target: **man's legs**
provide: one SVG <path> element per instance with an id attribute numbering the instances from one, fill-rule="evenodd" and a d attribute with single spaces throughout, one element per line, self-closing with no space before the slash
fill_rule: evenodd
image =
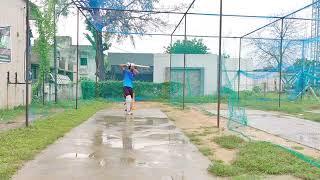
<path id="1" fill-rule="evenodd" d="M 132 109 L 133 105 L 133 93 L 132 88 L 128 87 L 124 87 L 124 92 L 125 102 L 126 110 L 127 114 L 131 114 Z"/>

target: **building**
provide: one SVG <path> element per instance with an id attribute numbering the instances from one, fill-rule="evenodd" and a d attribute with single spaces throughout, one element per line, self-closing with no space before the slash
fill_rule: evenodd
<path id="1" fill-rule="evenodd" d="M 184 54 L 150 54 L 128 53 L 109 53 L 108 58 L 112 67 L 110 72 L 114 76 L 109 77 L 113 80 L 122 80 L 122 74 L 118 65 L 128 62 L 128 61 L 136 64 L 147 65 L 151 67 L 150 69 L 140 68 L 141 73 L 136 78 L 136 80 L 157 83 L 170 82 L 168 81 L 174 82 L 183 83 L 184 67 Z M 217 91 L 218 55 L 212 54 L 187 54 L 185 63 L 186 75 L 185 73 L 186 81 L 186 94 L 195 96 L 204 95 L 214 95 Z M 222 74 L 222 86 L 232 86 L 233 89 L 237 88 L 237 81 L 234 79 L 237 77 L 238 69 L 238 59 L 234 58 L 229 58 L 224 60 L 223 67 L 224 72 Z M 241 83 L 240 90 L 252 90 L 252 88 L 260 83 L 253 79 L 248 78 L 244 75 L 240 75 Z M 247 71 L 252 71 L 249 61 L 242 59 L 241 65 L 241 69 Z M 171 74 L 170 71 L 170 64 L 171 66 Z"/>
<path id="2" fill-rule="evenodd" d="M 140 73 L 136 78 L 136 80 L 140 81 L 153 82 L 153 77 L 154 69 L 153 71 L 154 65 L 154 54 L 148 53 L 108 53 L 108 60 L 110 64 L 111 68 L 107 78 L 113 80 L 122 80 L 122 73 L 119 67 L 119 64 L 125 64 L 129 62 L 142 65 L 150 66 L 150 68 L 148 69 L 142 69 L 141 68 Z"/>
<path id="3" fill-rule="evenodd" d="M 57 77 L 58 91 L 58 99 L 74 99 L 76 90 L 75 89 L 77 66 L 76 68 L 77 60 L 77 46 L 72 44 L 72 38 L 68 36 L 57 36 L 57 59 L 58 73 Z M 88 45 L 79 45 L 79 79 L 84 78 L 95 80 L 96 67 L 95 56 L 95 50 L 92 46 Z M 55 91 L 54 90 L 54 84 L 55 80 L 54 78 L 54 74 L 50 73 L 47 77 L 44 90 L 46 99 L 50 101 L 54 100 Z M 33 82 L 37 81 L 39 74 L 39 58 L 36 52 L 32 51 L 31 65 Z M 53 49 L 50 53 L 49 59 L 51 72 L 55 71 L 54 70 L 54 66 Z M 79 88 L 79 94 L 81 94 L 81 88 Z"/>
<path id="4" fill-rule="evenodd" d="M 77 46 L 72 44 L 72 38 L 68 36 L 57 36 L 57 58 L 58 74 L 68 76 L 73 83 L 76 79 L 76 74 L 77 50 Z M 79 45 L 79 78 L 88 78 L 94 80 L 96 71 L 95 53 L 95 49 L 90 45 Z M 31 62 L 32 69 L 33 79 L 36 80 L 39 74 L 39 69 L 38 71 L 39 63 L 39 58 L 36 52 L 32 51 L 32 55 Z M 49 56 L 50 59 L 50 68 L 52 72 L 54 68 L 53 50 L 49 53 L 53 55 Z"/>
<path id="5" fill-rule="evenodd" d="M 25 85 L 22 84 L 10 85 L 7 82 L 7 73 L 9 72 L 10 75 L 9 80 L 14 83 L 16 78 L 18 82 L 25 83 L 25 73 L 26 66 L 25 61 L 26 39 L 26 23 L 25 19 L 26 9 L 26 0 L 2 0 L 0 8 L 0 108 L 10 108 L 21 105 L 25 105 L 25 99 L 26 94 Z"/>

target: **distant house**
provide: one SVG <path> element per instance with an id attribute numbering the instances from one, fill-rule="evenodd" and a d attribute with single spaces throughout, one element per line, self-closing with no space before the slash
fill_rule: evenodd
<path id="1" fill-rule="evenodd" d="M 125 64 L 129 62 L 142 65 L 150 66 L 152 68 L 148 69 L 140 69 L 140 73 L 139 74 L 135 79 L 138 81 L 152 82 L 153 80 L 153 76 L 154 70 L 153 72 L 154 60 L 154 54 L 146 53 L 114 53 L 110 52 L 112 53 L 108 53 L 108 60 L 111 66 L 111 70 L 109 73 L 107 78 L 113 80 L 122 80 L 122 73 L 119 67 L 119 64 Z"/>
<path id="2" fill-rule="evenodd" d="M 0 11 L 0 108 L 10 108 L 21 105 L 25 105 L 25 85 L 7 85 L 7 72 L 9 72 L 10 76 L 9 78 L 11 82 L 15 82 L 15 72 L 17 75 L 17 82 L 25 82 L 25 73 L 26 66 L 25 61 L 26 39 L 26 27 L 25 16 L 26 10 L 25 8 L 26 4 L 26 0 L 1 0 Z"/>
<path id="3" fill-rule="evenodd" d="M 75 90 L 73 85 L 76 81 L 76 76 L 77 50 L 77 46 L 72 44 L 72 38 L 68 36 L 57 36 L 57 61 L 58 73 L 57 77 L 58 89 L 58 95 L 61 98 L 66 99 L 74 97 Z M 87 78 L 95 80 L 96 67 L 95 56 L 95 50 L 92 46 L 88 45 L 79 45 L 79 78 Z M 32 73 L 32 77 L 33 81 L 37 81 L 39 74 L 39 58 L 36 52 L 32 50 L 31 67 Z M 46 96 L 48 100 L 52 100 L 54 97 L 54 74 L 50 73 L 47 78 L 48 78 L 45 90 Z M 49 57 L 51 73 L 54 69 L 53 49 L 52 50 Z"/>
<path id="4" fill-rule="evenodd" d="M 57 58 L 58 74 L 63 75 L 69 77 L 71 81 L 75 81 L 76 73 L 77 52 L 76 51 L 77 46 L 72 44 L 72 38 L 68 36 L 57 36 Z M 88 45 L 79 45 L 79 78 L 88 78 L 94 80 L 95 78 L 96 69 L 95 54 L 95 50 L 92 46 Z M 31 62 L 33 78 L 35 81 L 38 77 L 39 73 L 39 58 L 36 52 L 32 50 L 32 55 Z M 50 60 L 50 69 L 53 70 L 54 66 L 53 51 L 51 51 L 49 56 Z"/>
<path id="5" fill-rule="evenodd" d="M 181 54 L 174 54 L 170 56 L 170 54 L 156 54 L 122 53 L 109 53 L 108 58 L 111 65 L 110 79 L 117 80 L 122 80 L 122 72 L 120 71 L 119 64 L 130 62 L 138 64 L 152 66 L 149 69 L 139 68 L 140 74 L 135 79 L 139 81 L 144 81 L 157 83 L 172 82 L 183 83 L 184 71 L 184 56 Z M 218 55 L 212 54 L 187 54 L 185 63 L 186 93 L 188 95 L 194 96 L 205 95 L 214 95 L 217 91 Z M 236 78 L 238 73 L 238 59 L 232 58 L 224 59 L 222 78 L 222 86 L 231 86 L 235 89 L 238 87 Z M 258 81 L 247 77 L 241 73 L 240 77 L 241 81 L 240 90 L 251 90 L 255 86 L 261 86 L 265 83 L 269 84 L 270 88 L 268 90 L 272 91 L 274 86 L 273 83 L 273 79 L 269 80 Z M 253 71 L 252 67 L 249 60 L 241 59 L 241 70 L 248 71 Z M 170 65 L 171 67 L 171 74 L 170 71 Z"/>

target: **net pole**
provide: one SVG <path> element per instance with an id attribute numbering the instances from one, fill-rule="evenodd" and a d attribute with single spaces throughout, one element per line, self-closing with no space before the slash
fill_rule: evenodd
<path id="1" fill-rule="evenodd" d="M 239 49 L 238 65 L 238 103 L 240 100 L 240 79 L 241 77 L 240 78 L 241 63 L 241 52 L 242 48 L 241 50 L 242 46 L 242 38 L 240 38 Z"/>
<path id="2" fill-rule="evenodd" d="M 76 53 L 77 58 L 76 62 L 77 60 L 76 71 L 77 71 L 76 76 L 76 107 L 74 108 L 78 109 L 78 87 L 79 71 L 79 8 L 77 11 L 77 38 Z"/>
<path id="3" fill-rule="evenodd" d="M 183 67 L 184 65 L 183 74 L 183 111 L 185 108 L 185 95 L 186 79 L 186 53 L 184 50 L 184 60 L 183 64 L 184 62 Z M 187 34 L 187 17 L 185 14 L 185 23 L 184 38 L 184 46 L 186 46 L 187 37 L 186 32 Z"/>
<path id="4" fill-rule="evenodd" d="M 57 48 L 56 31 L 56 3 L 54 6 L 54 40 L 53 38 L 54 42 L 54 53 L 53 51 L 54 59 L 54 86 L 55 92 L 54 90 L 55 98 L 55 103 L 59 102 L 58 101 L 58 97 L 57 93 L 58 89 L 57 84 L 58 86 L 57 79 L 57 68 L 58 70 L 57 65 Z"/>
<path id="5" fill-rule="evenodd" d="M 26 104 L 25 109 L 25 124 L 27 128 L 29 125 L 29 113 L 28 115 L 29 107 L 29 51 L 30 47 L 29 40 L 30 38 L 29 33 L 29 0 L 27 0 L 26 3 L 26 46 L 25 69 L 25 85 L 26 91 L 25 100 Z"/>
<path id="6" fill-rule="evenodd" d="M 305 41 L 302 41 L 302 55 L 301 53 L 302 57 L 302 72 L 304 76 L 305 68 Z M 301 93 L 301 102 L 303 99 L 303 93 Z"/>
<path id="7" fill-rule="evenodd" d="M 219 129 L 220 125 L 220 114 L 221 96 L 221 73 L 222 55 L 222 23 L 222 0 L 220 0 L 220 14 L 219 37 L 219 52 L 218 69 L 218 85 L 217 89 L 218 95 L 217 115 L 217 126 Z"/>
<path id="8" fill-rule="evenodd" d="M 170 49 L 169 54 L 170 52 L 169 65 L 169 89 L 170 87 L 169 92 L 169 102 L 170 100 L 171 96 L 172 82 L 171 75 L 172 71 L 171 73 L 172 61 L 172 51 L 171 53 L 172 45 L 173 37 L 174 36 L 170 35 Z"/>
<path id="9" fill-rule="evenodd" d="M 280 42 L 280 53 L 279 68 L 279 88 L 278 92 L 279 90 L 278 105 L 280 109 L 281 106 L 281 91 L 282 87 L 281 89 L 282 85 L 282 68 L 283 54 L 282 50 L 283 42 L 283 30 L 284 22 L 284 18 L 282 18 L 281 21 L 281 27 Z"/>

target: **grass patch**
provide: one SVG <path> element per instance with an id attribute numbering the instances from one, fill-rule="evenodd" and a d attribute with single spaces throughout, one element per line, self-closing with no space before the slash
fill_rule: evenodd
<path id="1" fill-rule="evenodd" d="M 5 180 L 10 178 L 22 165 L 25 161 L 30 160 L 39 152 L 54 142 L 68 132 L 73 128 L 77 126 L 86 120 L 99 110 L 107 107 L 109 104 L 104 101 L 88 101 L 90 102 L 83 103 L 78 110 L 71 109 L 62 113 L 59 113 L 48 118 L 42 121 L 35 121 L 30 128 L 24 128 L 16 129 L 0 133 L 0 178 Z"/>
<path id="2" fill-rule="evenodd" d="M 240 151 L 236 160 L 230 165 L 218 164 L 214 163 L 214 165 L 210 166 L 209 171 L 214 174 L 220 176 L 232 176 L 241 175 L 237 173 L 237 172 L 241 171 L 241 174 L 268 175 L 293 175 L 300 178 L 307 179 L 320 179 L 320 168 L 314 167 L 299 159 L 283 149 L 270 143 L 264 142 L 249 142 L 240 148 Z M 235 170 L 236 172 L 230 172 Z"/>
<path id="3" fill-rule="evenodd" d="M 228 165 L 218 161 L 214 162 L 213 163 L 208 169 L 209 172 L 215 175 L 223 177 L 237 176 L 240 175 L 243 171 L 242 169 L 236 166 Z"/>
<path id="4" fill-rule="evenodd" d="M 201 139 L 198 137 L 196 137 L 198 136 L 192 133 L 191 134 L 187 134 L 187 135 L 192 143 L 197 145 L 201 145 Z"/>
<path id="5" fill-rule="evenodd" d="M 75 103 L 75 101 L 58 101 L 58 103 L 50 102 L 46 102 L 44 105 L 40 102 L 32 103 L 29 107 L 29 114 L 33 115 L 37 115 L 48 116 L 51 114 L 52 110 L 57 109 L 69 109 L 74 107 Z M 25 106 L 19 106 L 12 109 L 0 109 L 0 122 L 9 122 L 15 119 L 19 116 L 23 116 L 25 113 Z M 87 101 L 81 100 L 80 99 L 79 104 L 86 104 Z"/>
<path id="6" fill-rule="evenodd" d="M 25 108 L 22 106 L 17 107 L 12 109 L 6 110 L 8 109 L 0 109 L 0 122 L 8 122 L 13 119 L 14 119 L 19 116 L 24 114 L 23 113 L 25 112 Z"/>
<path id="7" fill-rule="evenodd" d="M 212 140 L 222 147 L 228 149 L 234 149 L 240 147 L 244 142 L 245 141 L 241 138 L 237 136 L 233 135 L 227 135 L 229 136 L 224 136 L 216 137 Z"/>
<path id="8" fill-rule="evenodd" d="M 304 150 L 304 148 L 300 146 L 293 146 L 292 149 L 297 150 Z"/>
<path id="9" fill-rule="evenodd" d="M 212 150 L 210 148 L 206 147 L 200 147 L 199 150 L 204 156 L 212 156 L 213 154 Z"/>

